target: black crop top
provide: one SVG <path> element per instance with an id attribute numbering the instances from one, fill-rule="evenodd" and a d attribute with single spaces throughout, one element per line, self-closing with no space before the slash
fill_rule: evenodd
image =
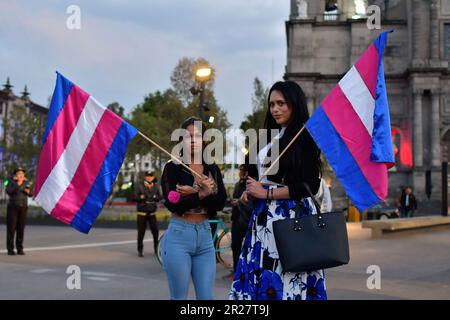
<path id="1" fill-rule="evenodd" d="M 176 184 L 193 186 L 194 182 L 194 177 L 187 169 L 173 161 L 169 161 L 164 168 L 161 180 L 161 185 L 164 199 L 164 203 L 168 210 L 178 215 L 182 215 L 189 210 L 194 209 L 199 207 L 204 208 L 207 212 L 209 217 L 215 216 L 217 212 L 223 209 L 227 196 L 223 182 L 221 173 L 216 164 L 210 165 L 204 164 L 204 169 L 203 174 L 208 176 L 210 172 L 216 182 L 218 190 L 217 194 L 210 195 L 200 200 L 198 193 L 192 194 L 188 196 L 183 196 L 177 203 L 173 203 L 168 200 L 169 191 L 176 191 Z"/>

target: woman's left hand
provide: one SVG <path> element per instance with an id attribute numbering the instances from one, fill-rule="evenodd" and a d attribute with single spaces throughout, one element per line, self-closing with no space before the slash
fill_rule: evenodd
<path id="1" fill-rule="evenodd" d="M 263 188 L 262 184 L 258 181 L 250 177 L 247 178 L 246 189 L 247 193 L 251 196 L 258 199 L 266 199 L 267 191 L 267 190 Z"/>

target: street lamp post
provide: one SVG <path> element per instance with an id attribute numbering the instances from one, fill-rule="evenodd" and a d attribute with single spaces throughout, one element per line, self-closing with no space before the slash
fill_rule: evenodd
<path id="1" fill-rule="evenodd" d="M 202 121 L 204 121 L 204 108 L 205 100 L 204 102 L 205 97 L 204 92 L 205 94 L 205 81 L 201 81 L 200 84 L 199 95 L 200 93 L 199 100 L 199 116 Z"/>
<path id="2" fill-rule="evenodd" d="M 191 91 L 194 95 L 199 94 L 199 116 L 202 121 L 205 121 L 204 116 L 204 112 L 206 109 L 205 98 L 205 94 L 206 82 L 210 79 L 212 74 L 212 70 L 210 67 L 206 66 L 207 67 L 199 67 L 196 71 L 195 75 L 198 86 L 197 88 L 192 88 Z"/>

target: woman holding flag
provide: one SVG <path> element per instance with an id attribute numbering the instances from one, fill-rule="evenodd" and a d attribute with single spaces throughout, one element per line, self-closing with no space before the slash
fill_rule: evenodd
<path id="1" fill-rule="evenodd" d="M 319 270 L 306 273 L 284 273 L 281 266 L 273 233 L 272 223 L 277 220 L 295 216 L 294 210 L 300 210 L 300 216 L 316 214 L 316 210 L 304 183 L 308 185 L 313 194 L 317 193 L 321 180 L 321 170 L 320 151 L 312 138 L 306 130 L 300 135 L 281 158 L 277 172 L 271 172 L 265 177 L 265 172 L 270 164 L 264 166 L 264 159 L 270 156 L 274 144 L 279 144 L 279 150 L 283 150 L 304 125 L 309 118 L 305 95 L 300 86 L 292 81 L 276 82 L 269 91 L 268 105 L 264 129 L 280 129 L 279 134 L 268 144 L 260 150 L 254 164 L 248 164 L 249 176 L 246 189 L 240 200 L 244 203 L 252 201 L 254 206 L 250 224 L 236 270 L 230 293 L 230 299 L 239 300 L 264 300 L 268 299 L 291 300 L 326 299 L 325 278 L 323 270 Z"/>
<path id="2" fill-rule="evenodd" d="M 181 128 L 187 130 L 188 136 L 181 138 L 184 150 L 189 152 L 183 156 L 183 165 L 174 161 L 169 161 L 164 168 L 161 183 L 165 204 L 172 214 L 168 229 L 165 233 L 161 245 L 163 266 L 167 275 L 171 299 L 183 300 L 187 299 L 189 285 L 191 274 L 198 300 L 213 300 L 213 294 L 216 266 L 215 251 L 212 239 L 211 228 L 207 218 L 215 216 L 218 211 L 223 209 L 227 197 L 219 168 L 214 164 L 206 164 L 203 158 L 203 152 L 205 145 L 203 138 L 203 125 L 200 129 L 201 120 L 192 116 L 182 124 Z"/>

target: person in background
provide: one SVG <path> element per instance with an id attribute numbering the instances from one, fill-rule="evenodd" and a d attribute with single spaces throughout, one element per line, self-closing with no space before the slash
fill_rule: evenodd
<path id="1" fill-rule="evenodd" d="M 28 197 L 32 197 L 31 184 L 25 177 L 25 169 L 21 168 L 17 168 L 14 172 L 14 176 L 7 186 L 6 192 L 9 196 L 9 202 L 8 200 L 6 221 L 7 227 L 7 247 L 8 255 L 15 255 L 14 246 L 14 240 L 15 236 L 17 252 L 18 255 L 25 255 L 23 248 L 24 232 L 26 221 L 28 206 Z"/>
<path id="2" fill-rule="evenodd" d="M 404 189 L 402 191 L 398 204 L 401 218 L 413 217 L 413 213 L 417 208 L 417 202 L 415 197 L 412 192 L 412 188 L 408 186 Z"/>
<path id="3" fill-rule="evenodd" d="M 240 180 L 236 183 L 234 188 L 232 200 L 231 202 L 232 206 L 232 218 L 231 216 L 232 224 L 231 230 L 232 240 L 233 264 L 233 275 L 236 270 L 236 267 L 242 247 L 242 244 L 246 234 L 250 220 L 251 212 L 252 207 L 239 202 L 239 198 L 243 195 L 242 194 L 246 189 L 246 182 L 248 175 L 246 168 L 243 164 L 239 166 L 239 176 Z"/>
<path id="4" fill-rule="evenodd" d="M 322 177 L 320 186 L 319 191 L 316 195 L 316 200 L 320 203 L 321 207 L 321 212 L 331 212 L 332 210 L 332 201 L 330 191 L 325 180 Z"/>
<path id="5" fill-rule="evenodd" d="M 138 237 L 137 242 L 138 256 L 143 258 L 143 240 L 145 235 L 147 223 L 148 223 L 153 236 L 154 244 L 154 252 L 157 253 L 157 250 L 159 238 L 159 231 L 156 217 L 157 203 L 161 198 L 159 188 L 156 183 L 156 179 L 153 172 L 148 171 L 146 173 L 144 181 L 137 185 L 135 190 L 137 202 L 137 219 Z"/>

